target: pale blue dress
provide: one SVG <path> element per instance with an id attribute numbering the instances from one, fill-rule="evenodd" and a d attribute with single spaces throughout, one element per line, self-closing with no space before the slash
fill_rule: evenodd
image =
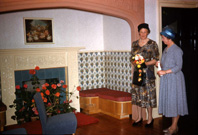
<path id="1" fill-rule="evenodd" d="M 181 71 L 183 62 L 183 57 L 182 59 L 183 53 L 183 52 L 178 46 L 174 44 L 169 48 L 165 48 L 165 50 L 163 52 L 161 60 L 162 70 L 166 70 L 171 69 L 173 73 L 166 74 L 160 77 L 160 82 L 159 101 L 159 114 L 161 114 L 165 116 L 166 117 L 175 117 L 178 115 L 182 115 L 180 116 L 187 115 L 188 113 L 188 111 L 186 93 L 185 82 L 183 72 Z"/>

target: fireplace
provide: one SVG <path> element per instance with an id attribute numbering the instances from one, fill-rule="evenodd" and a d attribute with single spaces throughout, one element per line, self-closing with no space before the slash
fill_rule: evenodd
<path id="1" fill-rule="evenodd" d="M 78 51 L 84 48 L 76 47 L 68 47 L 64 48 L 42 48 L 22 49 L 18 49 L 0 50 L 0 65 L 1 79 L 2 101 L 6 104 L 7 108 L 6 114 L 7 124 L 7 125 L 16 124 L 16 121 L 12 120 L 11 117 L 14 113 L 16 111 L 12 108 L 7 107 L 14 102 L 12 101 L 16 98 L 14 93 L 15 91 L 15 71 L 34 69 L 36 65 L 37 66 L 38 66 L 42 69 L 54 68 L 67 67 L 67 72 L 65 72 L 66 79 L 64 80 L 67 82 L 70 92 L 73 88 L 73 86 L 77 86 L 79 81 L 78 76 Z M 79 101 L 77 98 L 73 99 L 73 103 L 71 105 L 75 107 L 80 112 Z M 79 93 L 75 93 L 77 97 Z"/>
<path id="2" fill-rule="evenodd" d="M 37 88 L 38 86 L 41 90 L 42 89 L 42 85 L 46 83 L 51 84 L 57 84 L 61 82 L 59 81 L 64 81 L 64 84 L 67 84 L 66 79 L 65 81 L 66 77 L 67 67 L 58 67 L 60 68 L 55 68 L 41 69 L 37 71 L 36 72 L 36 76 L 37 76 L 39 80 L 38 80 L 40 84 L 37 84 Z M 15 71 L 15 86 L 19 85 L 21 89 L 25 83 L 28 86 L 26 90 L 27 91 L 31 92 L 31 93 L 35 91 L 35 85 L 32 85 L 32 83 L 31 79 L 32 75 L 29 72 L 29 70 L 24 70 L 20 71 Z M 61 103 L 66 99 L 66 95 L 64 93 L 63 97 L 60 98 L 60 103 Z M 65 89 L 61 87 L 62 91 L 63 90 Z"/>

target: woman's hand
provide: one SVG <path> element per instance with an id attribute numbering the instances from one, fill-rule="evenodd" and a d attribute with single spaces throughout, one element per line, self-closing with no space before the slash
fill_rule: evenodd
<path id="1" fill-rule="evenodd" d="M 166 71 L 165 70 L 161 70 L 156 73 L 160 76 L 162 76 L 166 74 Z"/>

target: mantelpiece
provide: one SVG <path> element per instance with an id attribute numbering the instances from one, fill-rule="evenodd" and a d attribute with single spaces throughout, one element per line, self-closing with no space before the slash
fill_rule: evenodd
<path id="1" fill-rule="evenodd" d="M 69 90 L 72 90 L 74 85 L 77 86 L 78 84 L 78 51 L 84 48 L 76 47 L 67 47 L 65 48 L 43 48 L 21 49 L 16 49 L 0 50 L 0 65 L 1 77 L 2 97 L 2 101 L 6 104 L 8 108 L 6 112 L 7 125 L 15 124 L 16 122 L 11 119 L 11 116 L 14 114 L 15 110 L 8 107 L 12 103 L 15 98 L 15 82 L 14 71 L 19 70 L 25 70 L 34 69 L 35 66 L 39 66 L 41 68 L 48 68 L 63 67 L 67 67 L 67 74 L 64 76 L 67 76 L 66 80 L 67 80 L 69 88 Z M 79 100 L 75 98 L 72 105 L 79 111 L 80 110 L 79 101 Z M 77 94 L 76 96 L 80 93 L 75 93 Z"/>

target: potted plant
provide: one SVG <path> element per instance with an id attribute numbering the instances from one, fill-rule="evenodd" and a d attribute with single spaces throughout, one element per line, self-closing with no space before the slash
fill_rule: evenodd
<path id="1" fill-rule="evenodd" d="M 10 117 L 14 120 L 17 120 L 18 123 L 21 123 L 30 121 L 30 116 L 31 116 L 35 113 L 32 110 L 31 104 L 32 106 L 32 102 L 31 100 L 34 94 L 35 93 L 30 92 L 25 89 L 27 89 L 27 85 L 25 83 L 22 88 L 18 85 L 16 86 L 16 90 L 15 92 L 16 98 L 13 102 L 13 104 L 8 107 L 13 108 L 17 109 L 16 110 L 15 113 L 16 114 Z"/>
<path id="2" fill-rule="evenodd" d="M 74 87 L 73 91 L 71 92 L 66 91 L 67 87 L 67 86 L 62 79 L 60 82 L 54 81 L 48 81 L 42 85 L 42 88 L 38 87 L 40 86 L 39 78 L 36 75 L 36 71 L 41 69 L 37 65 L 34 70 L 29 70 L 29 72 L 32 76 L 30 80 L 31 81 L 33 86 L 34 92 L 31 92 L 27 91 L 27 84 L 24 84 L 22 88 L 18 85 L 16 86 L 16 90 L 15 95 L 16 93 L 16 98 L 13 103 L 13 104 L 9 106 L 12 108 L 14 107 L 16 109 L 15 114 L 11 118 L 18 121 L 18 123 L 22 123 L 21 120 L 22 118 L 26 122 L 30 121 L 32 119 L 38 119 L 38 113 L 33 96 L 37 91 L 41 94 L 46 110 L 47 114 L 52 115 L 54 115 L 62 113 L 75 112 L 76 110 L 75 108 L 70 105 L 70 103 L 72 103 L 71 97 L 73 96 L 75 91 L 80 91 L 81 87 L 80 86 Z M 66 100 L 62 103 L 60 103 L 60 98 L 62 98 L 64 93 L 65 97 L 66 95 Z M 75 97 L 78 98 L 78 96 Z"/>

